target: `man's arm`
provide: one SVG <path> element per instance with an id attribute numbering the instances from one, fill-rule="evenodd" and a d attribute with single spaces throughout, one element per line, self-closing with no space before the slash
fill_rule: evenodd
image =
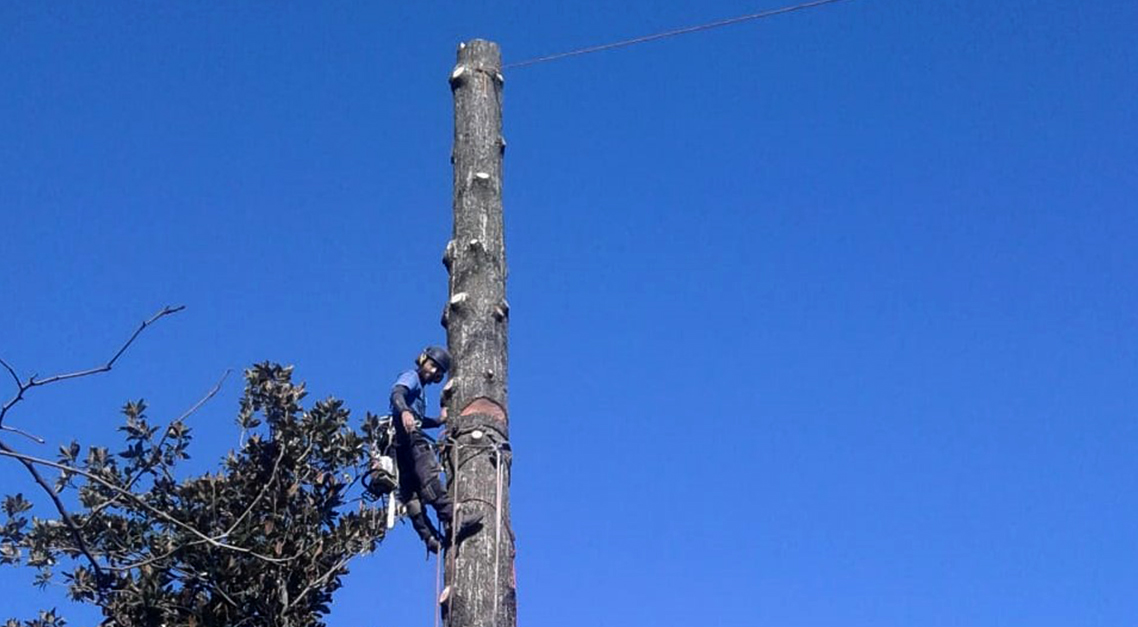
<path id="1" fill-rule="evenodd" d="M 447 422 L 447 408 L 443 402 L 443 398 L 440 398 L 440 415 L 437 419 L 425 417 L 422 418 L 421 423 L 424 428 L 435 428 L 444 426 Z"/>
<path id="2" fill-rule="evenodd" d="M 447 410 L 444 404 L 440 410 L 440 416 L 437 418 L 432 418 L 424 416 L 420 418 L 420 423 L 423 428 L 436 428 L 444 426 L 447 421 Z"/>
<path id="3" fill-rule="evenodd" d="M 407 401 L 407 396 L 410 391 L 406 386 L 400 385 L 395 385 L 392 391 L 390 402 L 399 417 L 405 432 L 409 434 L 416 431 L 415 418 L 415 414 L 410 408 Z"/>

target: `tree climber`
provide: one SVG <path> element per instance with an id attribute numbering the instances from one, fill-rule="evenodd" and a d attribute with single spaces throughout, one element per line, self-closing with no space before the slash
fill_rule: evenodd
<path id="1" fill-rule="evenodd" d="M 399 498 L 404 504 L 413 527 L 425 544 L 429 552 L 437 553 L 449 538 L 454 514 L 454 508 L 440 476 L 440 466 L 430 439 L 422 430 L 440 427 L 446 423 L 446 407 L 442 408 L 440 418 L 434 419 L 426 416 L 425 386 L 441 382 L 451 367 L 451 356 L 445 348 L 428 345 L 416 359 L 416 368 L 401 373 L 393 385 L 390 400 L 391 413 L 396 433 L 395 443 L 396 459 L 399 471 Z M 475 530 L 480 524 L 480 515 L 464 521 L 457 535 L 459 539 Z M 442 530 L 442 534 L 434 527 L 426 513 L 424 505 L 429 505 L 434 509 Z"/>

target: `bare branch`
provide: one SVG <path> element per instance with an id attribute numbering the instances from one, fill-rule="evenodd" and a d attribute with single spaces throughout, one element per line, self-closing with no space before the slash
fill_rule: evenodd
<path id="1" fill-rule="evenodd" d="M 25 392 L 28 388 L 21 384 L 17 393 L 17 394 L 0 408 L 0 425 L 2 425 L 7 412 L 16 404 L 22 400 Z M 29 381 L 34 380 L 34 375 Z"/>
<path id="2" fill-rule="evenodd" d="M 183 304 L 178 306 L 167 306 L 158 312 L 148 320 L 143 322 L 135 332 L 110 360 L 106 363 L 106 369 L 109 371 L 115 362 L 127 349 L 144 329 L 164 316 L 179 312 L 186 308 Z"/>
<path id="3" fill-rule="evenodd" d="M 10 374 L 17 384 L 17 388 L 21 386 L 21 382 L 18 376 L 13 367 L 0 357 L 0 362 Z"/>
<path id="4" fill-rule="evenodd" d="M 119 349 L 111 359 L 101 366 L 80 371 L 57 375 L 38 381 L 33 378 L 29 379 L 26 387 L 41 386 L 65 380 L 79 378 L 109 371 L 113 368 L 114 364 L 136 339 L 147 327 L 163 317 L 183 310 L 186 306 L 167 306 L 139 326 L 131 336 Z"/>
<path id="5" fill-rule="evenodd" d="M 141 508 L 163 520 L 197 537 L 204 542 L 216 548 L 224 549 L 247 555 L 272 563 L 284 563 L 295 559 L 298 555 L 285 558 L 274 558 L 260 554 L 250 549 L 229 544 L 220 540 L 225 536 L 212 537 L 167 513 L 150 505 L 136 495 L 92 473 L 71 466 L 32 456 L 19 453 L 0 443 L 0 456 L 11 457 L 22 461 L 25 465 L 34 464 L 45 466 L 82 476 L 126 497 Z M 49 493 L 56 499 L 54 493 L 48 488 Z"/>
<path id="6" fill-rule="evenodd" d="M 45 444 L 45 440 L 43 438 L 22 430 L 18 428 L 5 425 L 0 425 L 0 430 L 5 431 L 12 432 L 30 439 L 39 444 Z"/>
<path id="7" fill-rule="evenodd" d="M 241 607 L 215 582 L 211 578 L 208 582 L 211 587 L 231 606 L 235 608 L 240 609 Z"/>
<path id="8" fill-rule="evenodd" d="M 120 566 L 107 565 L 107 570 L 118 572 L 128 571 L 155 563 L 172 556 L 180 550 L 205 543 L 203 540 L 196 540 L 185 544 L 177 546 L 162 554 L 144 559 L 140 561 Z"/>
<path id="9" fill-rule="evenodd" d="M 209 392 L 185 412 L 177 418 L 174 422 L 180 422 L 185 420 L 193 414 L 216 395 L 221 388 L 225 380 L 232 371 L 231 369 L 226 369 L 219 380 Z"/>
<path id="10" fill-rule="evenodd" d="M 66 380 L 79 378 L 110 371 L 121 355 L 128 349 L 143 330 L 163 317 L 184 310 L 186 306 L 167 306 L 142 323 L 110 359 L 104 365 L 84 370 L 52 376 L 38 381 L 34 374 L 25 382 L 21 382 L 14 370 L 7 362 L 0 361 L 16 381 L 18 389 L 17 394 L 0 408 L 0 426 L 11 408 L 23 399 L 24 393 L 32 388 L 51 384 Z"/>

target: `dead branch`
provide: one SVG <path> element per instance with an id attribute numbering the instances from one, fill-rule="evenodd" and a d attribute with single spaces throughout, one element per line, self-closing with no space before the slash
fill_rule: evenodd
<path id="1" fill-rule="evenodd" d="M 44 379 L 36 379 L 37 375 L 30 376 L 26 382 L 22 382 L 15 370 L 11 365 L 1 359 L 0 362 L 14 379 L 17 385 L 18 391 L 10 400 L 0 407 L 0 427 L 9 410 L 23 399 L 26 392 L 30 389 L 72 379 L 80 378 L 110 371 L 116 362 L 146 328 L 163 317 L 184 310 L 185 306 L 179 306 L 167 306 L 148 319 L 143 322 L 109 360 L 101 366 L 73 372 L 55 375 Z"/>
<path id="2" fill-rule="evenodd" d="M 195 413 L 207 402 L 213 398 L 219 391 L 227 377 L 233 371 L 227 368 L 218 381 L 209 392 L 175 420 L 172 422 L 182 422 Z"/>
<path id="3" fill-rule="evenodd" d="M 15 427 L 4 425 L 0 426 L 0 431 L 5 431 L 14 433 L 30 439 L 39 444 L 45 444 L 45 440 L 41 437 L 35 435 Z"/>

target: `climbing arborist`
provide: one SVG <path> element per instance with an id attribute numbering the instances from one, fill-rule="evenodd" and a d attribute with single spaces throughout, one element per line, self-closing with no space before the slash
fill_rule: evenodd
<path id="1" fill-rule="evenodd" d="M 446 423 L 446 410 L 443 406 L 439 419 L 426 417 L 425 386 L 441 382 L 451 367 L 451 357 L 446 348 L 429 346 L 418 355 L 415 368 L 401 373 L 393 385 L 390 398 L 391 413 L 396 432 L 396 459 L 399 471 L 399 498 L 404 504 L 413 527 L 426 545 L 428 551 L 436 553 L 450 540 L 451 525 L 454 518 L 454 508 L 440 476 L 440 467 L 431 440 L 422 430 L 436 428 Z M 430 505 L 435 511 L 442 529 L 442 534 L 432 525 L 423 505 Z M 457 535 L 461 537 L 471 532 L 480 520 L 467 519 Z"/>

